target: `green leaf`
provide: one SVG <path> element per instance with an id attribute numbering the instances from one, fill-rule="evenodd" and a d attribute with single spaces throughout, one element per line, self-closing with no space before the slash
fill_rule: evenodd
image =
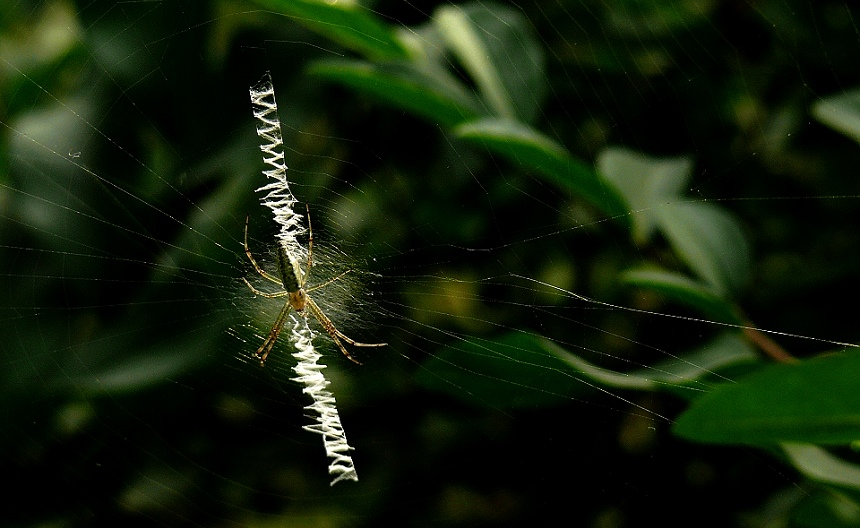
<path id="1" fill-rule="evenodd" d="M 668 359 L 651 367 L 642 368 L 626 373 L 613 371 L 594 365 L 549 341 L 544 341 L 542 345 L 592 381 L 603 386 L 618 389 L 651 390 L 668 389 L 676 387 L 703 387 L 702 380 L 727 380 L 717 372 L 734 366 L 756 362 L 758 357 L 747 342 L 734 333 L 726 333 L 684 355 Z"/>
<path id="2" fill-rule="evenodd" d="M 609 3 L 605 5 L 605 19 L 603 31 L 612 34 L 616 34 L 623 38 L 637 41 L 641 45 L 646 45 L 654 41 L 659 42 L 678 32 L 688 32 L 699 24 L 707 24 L 716 7 L 712 2 L 695 2 L 689 3 L 683 0 L 667 0 L 659 2 L 646 2 L 640 1 Z M 623 53 L 620 49 L 616 53 Z M 628 47 L 627 54 L 631 53 Z"/>
<path id="3" fill-rule="evenodd" d="M 633 239 L 638 243 L 645 243 L 656 227 L 661 230 L 678 256 L 700 277 L 710 285 L 718 297 L 737 292 L 748 282 L 750 271 L 749 245 L 738 223 L 729 213 L 715 205 L 703 202 L 685 202 L 681 194 L 689 180 L 693 163 L 688 157 L 668 158 L 655 158 L 623 148 L 608 148 L 597 157 L 598 172 L 619 191 L 631 210 Z"/>
<path id="4" fill-rule="evenodd" d="M 373 60 L 394 60 L 407 58 L 407 52 L 390 28 L 372 15 L 371 11 L 353 2 L 327 2 L 316 0 L 256 0 L 261 4 L 270 9 L 289 16 L 298 23 L 332 40 Z"/>
<path id="5" fill-rule="evenodd" d="M 664 158 L 656 158 L 624 148 L 610 147 L 603 150 L 597 157 L 596 166 L 600 175 L 613 184 L 623 197 L 631 211 L 633 227 L 632 236 L 637 243 L 644 243 L 656 227 L 658 220 L 654 211 L 665 204 L 679 201 L 682 193 L 690 178 L 693 164 L 689 157 Z"/>
<path id="6" fill-rule="evenodd" d="M 674 427 L 675 434 L 690 440 L 711 443 L 760 444 L 768 445 L 779 442 L 799 442 L 843 444 L 860 438 L 860 391 L 858 387 L 858 373 L 860 369 L 860 352 L 837 354 L 796 363 L 771 365 L 734 384 L 722 385 L 695 401 L 687 411 L 681 415 Z"/>
<path id="7" fill-rule="evenodd" d="M 795 508 L 792 518 L 792 525 L 801 528 L 855 528 L 860 525 L 860 504 L 843 494 L 826 490 L 810 497 Z"/>
<path id="8" fill-rule="evenodd" d="M 642 377 L 635 374 L 619 372 L 599 367 L 589 362 L 551 342 L 547 342 L 543 345 L 553 352 L 553 354 L 577 371 L 583 374 L 592 381 L 600 385 L 617 389 L 648 390 L 655 389 L 659 383 L 655 377 L 649 376 Z M 658 377 L 663 373 L 651 372 Z"/>
<path id="9" fill-rule="evenodd" d="M 500 408 L 518 408 L 560 404 L 598 386 L 624 390 L 667 390 L 687 396 L 701 394 L 704 380 L 722 379 L 718 371 L 737 365 L 756 361 L 757 357 L 747 344 L 735 334 L 726 334 L 684 356 L 668 360 L 652 368 L 643 368 L 628 373 L 615 371 L 597 366 L 566 350 L 547 339 L 521 332 L 512 332 L 494 340 L 469 340 L 459 346 L 446 348 L 426 360 L 415 378 L 425 387 L 450 394 L 467 401 Z"/>
<path id="10" fill-rule="evenodd" d="M 818 482 L 843 488 L 847 488 L 855 491 L 860 491 L 860 466 L 852 464 L 837 457 L 820 447 L 812 445 L 799 443 L 782 443 L 781 447 L 790 462 L 805 476 Z"/>
<path id="11" fill-rule="evenodd" d="M 697 310 L 709 319 L 729 324 L 740 325 L 743 321 L 735 306 L 717 295 L 711 287 L 681 274 L 658 268 L 639 268 L 625 271 L 620 276 L 621 280 L 626 283 L 640 288 L 654 290 L 679 303 Z"/>
<path id="12" fill-rule="evenodd" d="M 533 120 L 538 114 L 546 87 L 542 47 L 530 30 L 529 23 L 519 12 L 504 5 L 480 3 L 471 3 L 460 6 L 447 5 L 435 10 L 434 21 L 448 46 L 474 81 L 483 99 L 496 116 L 511 119 L 518 118 L 527 122 Z"/>
<path id="13" fill-rule="evenodd" d="M 682 202 L 667 204 L 653 209 L 660 228 L 675 252 L 698 276 L 706 281 L 719 296 L 738 293 L 749 280 L 751 264 L 749 244 L 737 220 L 728 212 L 713 204 L 702 202 Z"/>
<path id="14" fill-rule="evenodd" d="M 629 221 L 628 211 L 624 203 L 613 186 L 599 178 L 597 174 L 585 163 L 575 158 L 556 142 L 528 126 L 519 122 L 491 118 L 487 118 L 462 124 L 453 131 L 457 136 L 482 146 L 516 164 L 539 173 L 552 183 L 585 199 L 609 216 L 613 217 L 626 226 Z"/>
<path id="15" fill-rule="evenodd" d="M 811 111 L 813 116 L 820 122 L 842 133 L 856 141 L 860 142 L 860 87 L 840 94 L 824 98 L 813 104 Z"/>
<path id="16" fill-rule="evenodd" d="M 474 97 L 455 80 L 439 72 L 421 68 L 412 63 L 398 62 L 379 64 L 353 60 L 316 61 L 310 68 L 310 73 L 372 95 L 381 99 L 396 107 L 405 109 L 423 117 L 434 123 L 438 123 L 446 127 L 451 127 L 463 121 L 476 118 L 480 115 L 480 107 Z"/>
<path id="17" fill-rule="evenodd" d="M 453 395 L 467 401 L 496 408 L 519 408 L 562 404 L 583 387 L 566 363 L 549 353 L 543 345 L 543 339 L 521 332 L 513 332 L 494 340 L 483 340 L 473 339 L 443 349 L 427 359 L 415 379 L 425 387 Z"/>
<path id="18" fill-rule="evenodd" d="M 93 373 L 73 380 L 73 386 L 80 390 L 85 390 L 92 393 L 105 393 L 132 392 L 168 381 L 171 377 L 175 377 L 188 371 L 200 363 L 200 358 L 192 355 L 183 355 L 177 352 L 177 348 L 171 347 L 167 350 L 144 356 L 137 355 L 101 371 Z"/>

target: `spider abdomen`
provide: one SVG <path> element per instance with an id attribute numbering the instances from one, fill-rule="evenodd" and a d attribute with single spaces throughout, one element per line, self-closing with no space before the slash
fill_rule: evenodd
<path id="1" fill-rule="evenodd" d="M 276 255 L 276 259 L 280 278 L 284 288 L 288 292 L 298 292 L 301 288 L 300 280 L 301 274 L 300 268 L 298 263 L 283 247 L 279 245 Z"/>

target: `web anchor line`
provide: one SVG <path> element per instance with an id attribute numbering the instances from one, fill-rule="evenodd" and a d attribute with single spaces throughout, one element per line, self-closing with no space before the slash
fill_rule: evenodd
<path id="1" fill-rule="evenodd" d="M 317 423 L 304 426 L 304 430 L 322 435 L 327 458 L 332 459 L 327 472 L 333 476 L 332 485 L 344 480 L 359 481 L 350 452 L 355 449 L 348 444 L 336 405 L 335 397 L 327 388 L 330 383 L 321 372 L 327 366 L 318 362 L 322 356 L 316 352 L 312 342 L 314 333 L 308 325 L 307 318 L 294 313 L 289 316 L 293 324 L 290 340 L 295 350 L 292 355 L 298 362 L 293 368 L 297 376 L 291 379 L 303 385 L 303 392 L 311 397 L 312 403 L 304 408 Z M 265 194 L 260 199 L 262 205 L 269 208 L 273 213 L 275 221 L 281 228 L 277 236 L 287 254 L 299 258 L 307 258 L 307 251 L 298 242 L 297 237 L 306 231 L 301 223 L 302 216 L 294 211 L 297 201 L 290 191 L 287 179 L 282 135 L 271 76 L 268 71 L 258 83 L 249 89 L 254 117 L 259 121 L 256 128 L 258 136 L 263 140 L 260 148 L 263 153 L 263 162 L 270 167 L 261 171 L 269 182 L 255 191 Z"/>

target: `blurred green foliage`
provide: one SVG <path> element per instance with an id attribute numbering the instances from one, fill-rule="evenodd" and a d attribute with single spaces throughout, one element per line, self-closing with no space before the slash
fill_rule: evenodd
<path id="1" fill-rule="evenodd" d="M 615 0 L 542 3 L 343 3 L 318 1 L 75 3 L 57 0 L 26 6 L 9 2 L 0 14 L 0 186 L 0 262 L 3 266 L 2 351 L 3 467 L 10 483 L 5 518 L 14 525 L 379 525 L 532 524 L 562 520 L 585 526 L 856 526 L 860 468 L 849 444 L 860 437 L 860 415 L 853 382 L 858 353 L 826 343 L 757 333 L 752 325 L 841 342 L 857 340 L 855 317 L 841 305 L 858 287 L 857 181 L 857 12 L 849 2 L 765 1 L 755 3 Z M 294 193 L 310 205 L 323 254 L 326 237 L 379 277 L 367 274 L 368 291 L 349 306 L 325 307 L 334 320 L 392 344 L 359 367 L 340 364 L 335 350 L 329 370 L 362 481 L 328 490 L 320 439 L 301 431 L 303 402 L 283 353 L 264 370 L 245 360 L 277 307 L 252 304 L 238 279 L 246 270 L 240 239 L 246 214 L 265 226 L 255 201 L 261 163 L 246 90 L 268 69 L 275 79 Z M 773 470 L 771 454 L 791 470 Z"/>

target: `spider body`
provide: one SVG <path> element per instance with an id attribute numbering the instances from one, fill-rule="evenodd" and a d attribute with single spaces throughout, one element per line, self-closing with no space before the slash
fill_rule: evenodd
<path id="1" fill-rule="evenodd" d="M 304 312 L 308 298 L 300 279 L 302 273 L 298 261 L 287 253 L 283 246 L 279 245 L 276 255 L 276 259 L 283 289 L 288 293 L 288 303 L 292 308 L 298 312 Z"/>
<path id="2" fill-rule="evenodd" d="M 358 347 L 384 347 L 388 343 L 377 343 L 371 344 L 357 342 L 339 331 L 321 309 L 308 294 L 338 280 L 352 270 L 349 270 L 322 284 L 306 289 L 305 284 L 310 273 L 312 265 L 313 235 L 308 211 L 309 238 L 307 268 L 303 274 L 299 262 L 284 246 L 279 244 L 276 256 L 279 279 L 265 272 L 258 264 L 250 251 L 248 244 L 248 218 L 246 217 L 244 237 L 244 251 L 257 272 L 264 278 L 282 287 L 281 291 L 271 293 L 260 291 L 243 278 L 243 280 L 252 292 L 265 298 L 278 298 L 287 296 L 287 300 L 281 310 L 267 338 L 254 354 L 263 366 L 276 342 L 291 309 L 306 316 L 309 312 L 326 331 L 345 356 L 355 363 L 362 364 L 347 351 L 342 341 Z"/>
<path id="3" fill-rule="evenodd" d="M 276 260 L 283 288 L 289 292 L 295 292 L 302 288 L 301 279 L 302 273 L 298 261 L 287 253 L 286 249 L 279 244 L 276 256 Z M 300 311 L 305 307 L 299 308 L 295 306 L 293 307 Z"/>

